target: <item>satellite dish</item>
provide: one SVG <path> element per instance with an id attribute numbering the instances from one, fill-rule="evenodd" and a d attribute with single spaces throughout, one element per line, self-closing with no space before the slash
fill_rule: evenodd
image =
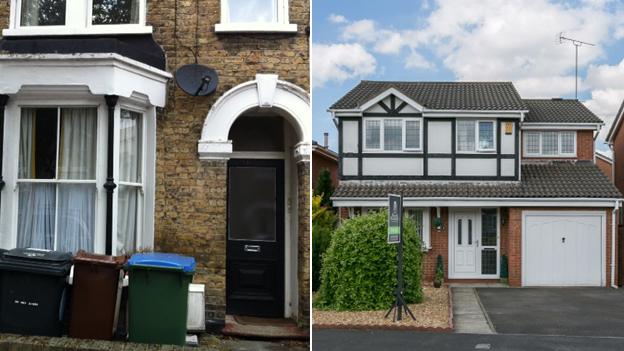
<path id="1" fill-rule="evenodd" d="M 178 86 L 186 93 L 193 96 L 206 96 L 212 93 L 216 90 L 218 83 L 218 75 L 214 69 L 198 64 L 189 64 L 181 67 L 175 72 L 175 80 Z"/>

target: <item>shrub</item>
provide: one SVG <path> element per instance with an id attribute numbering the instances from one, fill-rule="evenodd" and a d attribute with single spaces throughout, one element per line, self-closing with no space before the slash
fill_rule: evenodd
<path id="1" fill-rule="evenodd" d="M 444 268 L 443 257 L 439 254 L 436 259 L 436 268 L 435 281 L 442 283 L 444 279 Z"/>
<path id="2" fill-rule="evenodd" d="M 315 307 L 337 310 L 377 310 L 389 308 L 394 301 L 397 275 L 397 245 L 387 244 L 387 211 L 383 210 L 378 212 L 356 217 L 346 221 L 333 233 L 330 245 L 323 258 L 323 265 L 321 273 L 321 285 L 315 303 Z M 421 245 L 419 236 L 413 222 L 406 219 L 403 226 L 404 256 L 404 296 L 407 303 L 418 303 L 422 301 L 421 275 Z"/>
<path id="3" fill-rule="evenodd" d="M 327 207 L 332 207 L 331 201 L 330 199 L 334 191 L 333 186 L 331 180 L 331 174 L 329 170 L 323 168 L 319 173 L 317 180 L 317 184 L 314 190 L 314 195 L 318 195 L 322 197 L 321 201 L 321 205 Z"/>
<path id="4" fill-rule="evenodd" d="M 336 216 L 332 210 L 321 206 L 322 196 L 314 196 L 312 200 L 312 290 L 317 291 L 320 285 L 320 275 L 322 264 L 322 257 L 329 245 L 332 233 L 334 231 L 336 222 Z"/>

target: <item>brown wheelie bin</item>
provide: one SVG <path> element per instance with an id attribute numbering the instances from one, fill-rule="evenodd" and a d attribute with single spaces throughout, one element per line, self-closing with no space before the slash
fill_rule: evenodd
<path id="1" fill-rule="evenodd" d="M 80 250 L 74 258 L 74 270 L 69 329 L 69 336 L 73 338 L 108 340 L 113 338 L 119 305 L 120 287 L 123 281 L 123 273 L 122 268 L 126 261 L 126 257 L 119 257 L 91 254 Z"/>

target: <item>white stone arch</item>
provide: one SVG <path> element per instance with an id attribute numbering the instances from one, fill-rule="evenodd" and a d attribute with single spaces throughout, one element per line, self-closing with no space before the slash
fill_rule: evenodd
<path id="1" fill-rule="evenodd" d="M 198 143 L 199 159 L 228 159 L 232 152 L 232 141 L 228 139 L 229 132 L 236 119 L 245 112 L 253 108 L 276 108 L 284 112 L 297 134 L 298 142 L 294 151 L 294 156 L 298 161 L 309 160 L 311 149 L 311 111 L 309 95 L 305 90 L 291 83 L 279 80 L 277 75 L 271 74 L 257 74 L 255 80 L 243 83 L 231 89 L 222 95 L 213 106 L 209 112 L 204 123 L 200 139 Z"/>

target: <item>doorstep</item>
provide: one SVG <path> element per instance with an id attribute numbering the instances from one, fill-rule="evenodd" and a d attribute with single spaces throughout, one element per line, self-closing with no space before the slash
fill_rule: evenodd
<path id="1" fill-rule="evenodd" d="M 230 315 L 226 315 L 225 326 L 222 331 L 222 334 L 227 336 L 247 338 L 270 339 L 295 340 L 309 340 L 309 334 L 307 329 L 302 329 L 297 326 L 296 322 L 290 319 L 274 318 L 266 318 Z"/>

